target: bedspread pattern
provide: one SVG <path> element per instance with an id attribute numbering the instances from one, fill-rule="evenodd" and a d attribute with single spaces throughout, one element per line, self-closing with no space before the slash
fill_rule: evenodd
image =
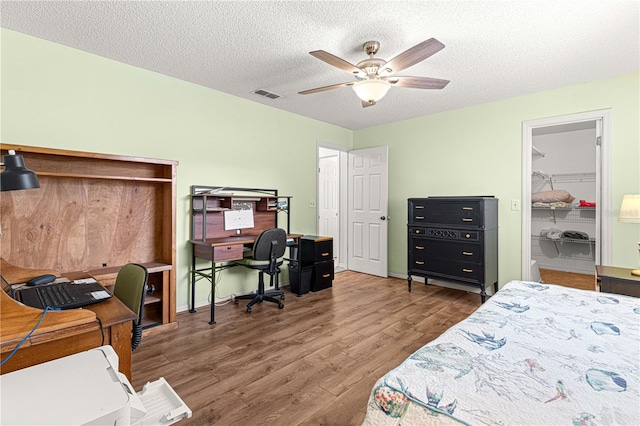
<path id="1" fill-rule="evenodd" d="M 417 351 L 378 382 L 372 392 L 365 424 L 432 424 L 435 420 L 448 422 L 455 420 L 468 424 L 605 425 L 640 425 L 640 299 L 531 282 L 511 281 L 469 317 Z"/>

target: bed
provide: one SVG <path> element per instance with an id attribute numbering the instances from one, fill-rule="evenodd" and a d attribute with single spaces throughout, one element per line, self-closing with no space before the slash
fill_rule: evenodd
<path id="1" fill-rule="evenodd" d="M 640 425 L 640 298 L 567 288 L 562 286 L 522 281 L 511 281 L 466 319 L 452 327 L 435 340 L 422 347 L 402 363 L 376 382 L 369 398 L 364 425 L 478 425 L 482 424 L 511 425 Z"/>

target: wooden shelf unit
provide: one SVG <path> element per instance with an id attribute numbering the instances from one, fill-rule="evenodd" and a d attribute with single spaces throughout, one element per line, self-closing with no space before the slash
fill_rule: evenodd
<path id="1" fill-rule="evenodd" d="M 2 192 L 0 196 L 0 218 L 3 232 L 1 256 L 9 262 L 24 268 L 47 268 L 62 273 L 84 270 L 107 285 L 112 284 L 121 266 L 131 262 L 144 264 L 149 270 L 149 283 L 153 294 L 147 294 L 144 313 L 144 323 L 156 330 L 176 327 L 176 257 L 175 253 L 176 215 L 176 185 L 177 161 L 115 155 L 8 144 L 1 145 L 1 154 L 7 156 L 9 149 L 24 157 L 26 167 L 37 172 L 41 188 L 36 190 Z"/>

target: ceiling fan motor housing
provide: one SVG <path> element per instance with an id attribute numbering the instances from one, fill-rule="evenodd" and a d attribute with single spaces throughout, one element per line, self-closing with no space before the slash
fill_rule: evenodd
<path id="1" fill-rule="evenodd" d="M 386 63 L 386 61 L 382 59 L 376 58 L 370 58 L 361 61 L 355 66 L 360 69 L 365 73 L 366 73 L 368 77 L 372 78 L 377 75 L 379 69 L 383 67 Z"/>

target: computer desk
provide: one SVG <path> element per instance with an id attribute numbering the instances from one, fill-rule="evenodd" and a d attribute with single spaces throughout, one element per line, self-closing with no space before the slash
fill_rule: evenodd
<path id="1" fill-rule="evenodd" d="M 212 238 L 204 240 L 190 240 L 192 247 L 191 293 L 190 312 L 195 313 L 195 284 L 198 277 L 205 277 L 211 284 L 211 288 L 210 319 L 209 324 L 215 324 L 215 272 L 235 266 L 235 264 L 225 264 L 230 261 L 243 259 L 244 248 L 253 245 L 258 235 L 244 235 L 235 237 L 226 237 Z M 292 259 L 299 262 L 299 241 L 303 234 L 288 234 L 286 239 L 294 241 L 286 246 L 296 254 L 291 254 Z M 197 258 L 205 259 L 209 261 L 211 266 L 206 268 L 197 269 L 196 263 Z"/>
<path id="2" fill-rule="evenodd" d="M 131 381 L 131 344 L 132 322 L 137 316 L 115 296 L 108 300 L 78 309 L 47 312 L 42 322 L 16 353 L 0 368 L 0 374 L 6 373 L 104 345 L 112 345 L 119 358 L 119 369 Z M 13 299 L 3 291 L 0 291 L 0 353 L 3 361 L 30 331 L 42 316 L 43 310 L 26 306 Z M 56 271 L 20 268 L 1 259 L 1 276 L 10 284 L 22 283 L 33 277 L 48 273 L 59 275 Z M 86 278 L 86 273 L 78 272 L 63 275 L 70 279 Z"/>

